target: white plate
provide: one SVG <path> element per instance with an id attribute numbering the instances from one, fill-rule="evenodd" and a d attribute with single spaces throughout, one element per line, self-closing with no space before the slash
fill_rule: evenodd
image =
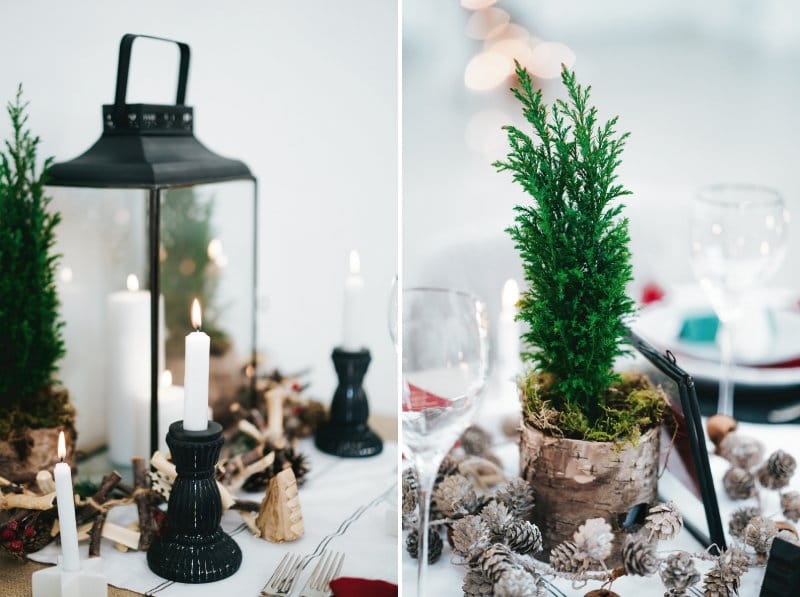
<path id="1" fill-rule="evenodd" d="M 634 331 L 658 349 L 673 351 L 680 366 L 698 380 L 716 381 L 720 378 L 719 353 L 716 344 L 685 342 L 679 338 L 680 329 L 687 315 L 710 314 L 710 307 L 697 286 L 679 286 L 668 293 L 669 300 L 642 309 L 633 326 Z M 765 365 L 790 361 L 800 357 L 800 312 L 796 311 L 796 293 L 783 289 L 770 289 L 761 303 L 773 309 L 776 333 L 761 352 L 756 356 L 746 357 L 738 356 L 739 363 L 733 367 L 733 376 L 735 384 L 771 387 L 800 385 L 800 367 L 769 367 Z"/>

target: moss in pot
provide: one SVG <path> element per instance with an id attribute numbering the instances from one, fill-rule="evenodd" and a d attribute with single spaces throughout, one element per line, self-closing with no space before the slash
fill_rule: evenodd
<path id="1" fill-rule="evenodd" d="M 505 160 L 494 163 L 497 170 L 509 172 L 530 198 L 516 207 L 515 224 L 508 229 L 521 258 L 528 287 L 520 297 L 518 318 L 525 324 L 523 358 L 531 367 L 518 383 L 524 416 L 520 443 L 521 475 L 530 482 L 538 501 L 532 517 L 542 530 L 547 550 L 570 537 L 587 518 L 603 517 L 616 531 L 622 528 L 632 508 L 656 502 L 660 427 L 668 413 L 666 396 L 643 375 L 615 373 L 615 360 L 628 353 L 626 328 L 636 309 L 625 290 L 632 277 L 627 223 L 620 200 L 631 193 L 616 181 L 621 154 L 628 135 L 616 133 L 616 118 L 600 124 L 597 109 L 589 104 L 590 88 L 577 84 L 574 73 L 564 68 L 560 77 L 568 96 L 547 106 L 525 69 L 517 65 L 518 86 L 511 91 L 521 104 L 530 132 L 507 125 L 510 151 Z M 618 564 L 621 545 L 617 544 L 607 565 Z"/>

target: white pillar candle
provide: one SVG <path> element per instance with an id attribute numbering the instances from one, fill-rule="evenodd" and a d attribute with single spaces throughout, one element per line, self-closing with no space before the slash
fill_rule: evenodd
<path id="1" fill-rule="evenodd" d="M 60 431 L 58 442 L 58 455 L 60 462 L 55 465 L 54 474 L 62 554 L 62 564 L 63 570 L 72 572 L 80 570 L 80 561 L 78 547 L 78 539 L 75 512 L 73 487 L 70 467 L 64 460 L 66 456 L 66 450 L 64 432 Z"/>
<path id="2" fill-rule="evenodd" d="M 192 324 L 196 331 L 187 335 L 185 341 L 184 409 L 183 418 L 183 429 L 193 431 L 199 431 L 206 430 L 208 426 L 208 393 L 209 375 L 210 337 L 200 330 L 201 322 L 201 310 L 199 302 L 196 298 L 193 302 L 191 312 Z"/>
<path id="3" fill-rule="evenodd" d="M 159 445 L 159 451 L 166 453 L 169 451 L 166 441 L 166 435 L 170 425 L 174 422 L 181 419 L 184 406 L 185 395 L 183 386 L 173 385 L 171 372 L 167 370 L 162 374 L 159 397 L 159 428 L 160 432 Z"/>
<path id="4" fill-rule="evenodd" d="M 343 311 L 343 334 L 341 348 L 346 351 L 354 352 L 363 349 L 365 345 L 363 334 L 364 327 L 362 324 L 364 315 L 362 309 L 364 286 L 364 280 L 360 272 L 360 259 L 357 251 L 351 250 L 349 257 L 349 274 L 345 280 Z"/>
<path id="5" fill-rule="evenodd" d="M 150 360 L 151 348 L 150 324 L 151 318 L 150 291 L 140 290 L 138 278 L 131 273 L 126 280 L 127 289 L 109 294 L 107 302 L 107 315 L 108 327 L 106 391 L 109 403 L 107 414 L 109 434 L 109 449 L 111 461 L 117 464 L 129 465 L 132 457 L 141 454 L 138 439 L 143 436 L 149 437 Z M 159 339 L 159 372 L 163 365 L 163 341 L 164 335 L 162 330 Z M 163 296 L 159 299 L 159 320 L 163 325 L 164 319 Z M 141 407 L 149 414 L 145 417 L 136 416 Z"/>

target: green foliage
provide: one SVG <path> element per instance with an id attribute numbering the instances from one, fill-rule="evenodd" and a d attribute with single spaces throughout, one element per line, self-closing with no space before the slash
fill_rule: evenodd
<path id="1" fill-rule="evenodd" d="M 549 108 L 543 103 L 541 91 L 534 91 L 530 75 L 518 64 L 519 87 L 511 91 L 522 104 L 524 116 L 532 127 L 533 137 L 513 126 L 506 127 L 511 150 L 506 159 L 493 164 L 500 171 L 511 171 L 513 178 L 533 199 L 532 203 L 516 206 L 515 225 L 508 230 L 521 256 L 529 289 L 521 297 L 519 318 L 528 326 L 523 338 L 529 350 L 522 356 L 553 380 L 549 401 L 564 423 L 571 428 L 587 431 L 607 415 L 608 390 L 618 379 L 613 370 L 614 359 L 625 352 L 625 321 L 634 313 L 634 305 L 624 292 L 631 277 L 628 222 L 621 214 L 623 205 L 615 200 L 631 193 L 616 181 L 616 172 L 628 133 L 616 134 L 617 117 L 599 124 L 596 108 L 589 105 L 590 88 L 578 84 L 573 73 L 564 68 L 561 77 L 569 98 L 557 101 Z"/>
<path id="2" fill-rule="evenodd" d="M 41 170 L 36 167 L 37 151 L 40 141 L 27 127 L 26 103 L 22 101 L 21 85 L 14 101 L 8 104 L 7 111 L 11 121 L 12 133 L 0 155 L 0 419 L 8 423 L 13 419 L 25 426 L 40 420 L 45 427 L 51 418 L 58 419 L 59 412 L 53 411 L 65 408 L 66 400 L 55 400 L 49 390 L 57 370 L 57 362 L 65 352 L 58 312 L 59 303 L 55 283 L 55 272 L 59 256 L 54 253 L 55 230 L 60 221 L 60 214 L 47 211 L 50 200 L 46 195 L 44 173 L 52 160 L 46 159 Z"/>
<path id="3" fill-rule="evenodd" d="M 217 269 L 208 255 L 208 247 L 215 234 L 212 228 L 213 201 L 202 202 L 193 188 L 181 188 L 168 190 L 162 205 L 162 236 L 163 257 L 161 267 L 161 277 L 162 291 L 165 297 L 166 322 L 169 338 L 167 349 L 170 354 L 184 355 L 184 338 L 191 330 L 190 309 L 193 299 L 198 297 L 203 308 L 203 330 L 210 335 L 212 353 L 219 354 L 224 353 L 229 345 L 229 337 L 217 326 L 215 315 L 217 308 L 215 297 L 218 281 Z"/>

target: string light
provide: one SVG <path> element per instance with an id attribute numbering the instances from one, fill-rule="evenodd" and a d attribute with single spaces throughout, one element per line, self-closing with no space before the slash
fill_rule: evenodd
<path id="1" fill-rule="evenodd" d="M 483 51 L 472 58 L 466 67 L 464 77 L 465 84 L 469 89 L 477 91 L 486 91 L 495 88 L 509 77 L 513 72 L 514 65 L 511 59 L 498 53 L 490 51 Z"/>
<path id="2" fill-rule="evenodd" d="M 491 6 L 497 2 L 497 0 L 461 0 L 461 6 L 466 9 L 471 10 L 479 10 L 487 8 Z"/>
<path id="3" fill-rule="evenodd" d="M 576 59 L 575 53 L 566 45 L 558 42 L 541 42 L 535 46 L 532 50 L 530 69 L 531 74 L 542 79 L 553 79 L 561 75 L 562 64 L 571 69 Z"/>
<path id="4" fill-rule="evenodd" d="M 466 25 L 466 35 L 471 38 L 479 40 L 483 40 L 487 38 L 491 32 L 506 25 L 510 20 L 510 16 L 506 11 L 496 8 L 487 8 L 487 9 L 476 11 L 469 19 Z"/>

